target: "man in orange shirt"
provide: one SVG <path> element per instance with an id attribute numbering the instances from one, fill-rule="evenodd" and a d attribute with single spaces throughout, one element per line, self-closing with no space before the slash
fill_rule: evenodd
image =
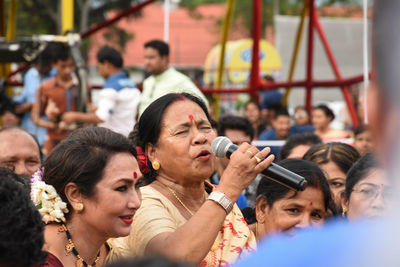
<path id="1" fill-rule="evenodd" d="M 61 44 L 57 47 L 54 57 L 54 66 L 58 73 L 52 78 L 42 83 L 37 91 L 32 113 L 32 119 L 35 124 L 42 127 L 49 128 L 43 149 L 44 154 L 50 154 L 54 146 L 67 137 L 67 130 L 65 124 L 60 123 L 63 113 L 76 110 L 76 106 L 78 95 L 77 79 L 73 75 L 75 68 L 73 60 L 70 54 L 68 46 Z M 44 119 L 43 115 L 47 115 L 48 120 Z"/>

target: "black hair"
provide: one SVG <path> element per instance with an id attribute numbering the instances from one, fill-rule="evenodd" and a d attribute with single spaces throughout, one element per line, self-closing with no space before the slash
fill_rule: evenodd
<path id="1" fill-rule="evenodd" d="M 68 45 L 61 43 L 56 43 L 55 45 L 54 43 L 53 54 L 53 62 L 56 62 L 60 60 L 62 61 L 66 61 L 67 59 L 72 58 L 70 51 L 70 49 Z"/>
<path id="2" fill-rule="evenodd" d="M 263 76 L 263 79 L 269 82 L 274 82 L 275 81 L 274 77 L 268 74 L 267 74 Z"/>
<path id="3" fill-rule="evenodd" d="M 169 46 L 166 42 L 159 40 L 152 40 L 150 41 L 145 43 L 144 46 L 145 48 L 149 48 L 149 47 L 154 49 L 158 51 L 158 52 L 161 57 L 164 56 L 169 56 Z"/>
<path id="4" fill-rule="evenodd" d="M 239 130 L 243 131 L 246 135 L 250 137 L 252 141 L 254 137 L 254 130 L 252 125 L 250 121 L 246 118 L 232 115 L 225 115 L 220 118 L 220 119 L 219 118 L 217 131 L 219 136 L 224 136 L 226 131 L 226 130 L 230 129 Z"/>
<path id="5" fill-rule="evenodd" d="M 331 161 L 337 165 L 342 172 L 347 173 L 348 171 L 354 163 L 356 161 L 361 157 L 357 150 L 353 147 L 347 144 L 338 142 L 330 142 L 332 143 L 319 144 L 311 146 L 304 156 L 303 159 L 311 161 L 317 163 L 318 165 L 323 164 L 329 163 Z"/>
<path id="6" fill-rule="evenodd" d="M 265 108 L 269 110 L 274 110 L 276 112 L 280 110 L 285 109 L 284 105 L 283 107 L 282 104 L 278 102 L 279 103 L 273 103 L 267 104 L 269 105 Z"/>
<path id="7" fill-rule="evenodd" d="M 120 53 L 115 49 L 109 46 L 104 46 L 104 47 L 100 49 L 100 50 L 97 54 L 97 60 L 102 63 L 103 63 L 106 61 L 118 68 L 122 68 L 123 64 L 123 60 Z"/>
<path id="8" fill-rule="evenodd" d="M 62 200 L 68 204 L 68 208 L 71 208 L 64 191 L 65 186 L 71 182 L 75 183 L 82 194 L 89 197 L 95 194 L 95 186 L 103 177 L 105 167 L 113 155 L 122 152 L 126 152 L 131 154 L 136 157 L 136 151 L 129 139 L 122 135 L 106 128 L 98 127 L 89 127 L 79 129 L 75 131 L 59 144 L 55 148 L 44 163 L 44 169 L 43 180 L 54 187 Z"/>
<path id="9" fill-rule="evenodd" d="M 277 109 L 274 114 L 274 117 L 272 118 L 276 119 L 280 116 L 288 116 L 290 119 L 290 116 L 287 109 L 282 107 L 278 109 Z"/>
<path id="10" fill-rule="evenodd" d="M 108 265 L 105 267 L 194 267 L 194 265 L 180 261 L 173 261 L 163 256 L 157 255 L 153 255 L 151 256 L 146 256 L 135 258 L 127 259 L 123 259 Z"/>
<path id="11" fill-rule="evenodd" d="M 302 133 L 298 133 L 288 137 L 286 140 L 286 142 L 279 152 L 279 160 L 281 160 L 286 159 L 294 148 L 300 145 L 310 145 L 321 144 L 322 142 L 321 138 L 317 135 L 311 132 L 304 132 Z"/>
<path id="12" fill-rule="evenodd" d="M 5 168 L 0 168 L 0 258 L 0 266 L 6 266 L 27 267 L 42 263 L 45 255 L 42 251 L 42 247 L 44 243 L 44 225 L 42 221 L 41 216 L 31 200 L 28 192 L 25 191 L 23 187 L 18 181 L 18 176 L 11 171 Z"/>
<path id="13" fill-rule="evenodd" d="M 365 132 L 366 131 L 370 130 L 370 127 L 369 126 L 364 124 L 360 124 L 354 131 L 354 136 L 356 136 Z"/>
<path id="14" fill-rule="evenodd" d="M 348 172 L 346 177 L 345 192 L 346 198 L 349 199 L 353 189 L 356 184 L 367 177 L 368 174 L 374 169 L 380 168 L 380 167 L 376 158 L 373 154 L 369 153 L 368 153 L 355 162 Z"/>
<path id="15" fill-rule="evenodd" d="M 53 53 L 52 46 L 51 44 L 47 44 L 44 50 L 38 55 L 34 61 L 36 64 L 44 66 L 50 66 L 53 60 Z"/>
<path id="16" fill-rule="evenodd" d="M 333 203 L 330 190 L 329 185 L 323 173 L 317 164 L 309 161 L 297 159 L 286 159 L 279 162 L 278 165 L 295 173 L 305 178 L 308 184 L 307 187 L 313 187 L 318 189 L 322 191 L 324 198 L 324 203 L 326 211 L 333 208 Z M 263 177 L 260 181 L 257 188 L 257 198 L 260 196 L 266 197 L 265 198 L 269 207 L 272 207 L 275 202 L 280 199 L 284 198 L 289 192 L 293 192 L 293 197 L 297 196 L 297 192 L 292 190 L 285 186 L 281 184 L 267 178 L 268 177 Z M 251 223 L 255 223 L 255 217 L 250 218 L 245 219 Z M 252 216 L 256 216 L 253 213 Z"/>
<path id="17" fill-rule="evenodd" d="M 250 100 L 246 102 L 245 107 L 244 105 L 245 109 L 246 109 L 249 104 L 254 104 L 257 108 L 260 112 L 261 111 L 261 107 L 258 101 L 257 100 L 252 98 L 251 100 L 250 98 Z"/>
<path id="18" fill-rule="evenodd" d="M 204 102 L 196 96 L 186 93 L 170 93 L 157 99 L 148 106 L 144 111 L 134 129 L 129 135 L 129 137 L 135 145 L 139 147 L 144 151 L 145 151 L 146 144 L 150 143 L 153 145 L 157 145 L 161 130 L 161 126 L 165 110 L 172 104 L 178 101 L 185 100 L 189 100 L 197 104 L 204 112 L 209 122 L 211 119 L 206 106 Z M 148 158 L 144 164 L 149 168 L 149 172 L 143 173 L 144 179 L 144 184 L 150 184 L 155 180 L 157 173 L 152 167 Z"/>
<path id="19" fill-rule="evenodd" d="M 322 104 L 319 105 L 313 108 L 313 110 L 319 109 L 320 110 L 324 112 L 322 113 L 326 114 L 324 115 L 331 118 L 331 122 L 332 121 L 335 119 L 335 115 L 333 111 L 326 105 Z"/>
<path id="20" fill-rule="evenodd" d="M 212 128 L 215 129 L 219 128 L 218 127 L 218 122 L 213 119 L 210 119 L 210 123 Z"/>

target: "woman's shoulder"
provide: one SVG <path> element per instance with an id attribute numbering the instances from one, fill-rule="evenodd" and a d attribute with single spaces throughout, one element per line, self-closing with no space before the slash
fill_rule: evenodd
<path id="1" fill-rule="evenodd" d="M 60 261 L 56 256 L 49 252 L 46 252 L 46 258 L 44 264 L 42 264 L 35 267 L 64 267 L 62 263 Z"/>
<path id="2" fill-rule="evenodd" d="M 327 140 L 342 139 L 351 137 L 348 131 L 341 130 L 337 129 L 330 129 L 329 132 L 328 132 L 321 137 L 322 139 L 326 141 Z"/>
<path id="3" fill-rule="evenodd" d="M 150 199 L 163 200 L 164 200 L 165 196 L 151 185 L 147 185 L 140 188 L 140 191 L 142 196 L 142 200 Z"/>

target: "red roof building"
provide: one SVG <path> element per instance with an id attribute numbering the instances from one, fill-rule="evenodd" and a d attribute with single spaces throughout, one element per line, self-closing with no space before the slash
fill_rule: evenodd
<path id="1" fill-rule="evenodd" d="M 213 46 L 219 42 L 220 38 L 220 28 L 218 22 L 223 16 L 225 12 L 225 5 L 215 4 L 199 6 L 195 11 L 191 11 L 185 8 L 178 8 L 170 11 L 170 33 L 169 37 L 170 51 L 170 61 L 171 65 L 181 68 L 203 68 L 206 56 Z M 117 23 L 117 27 L 123 29 L 129 34 L 131 34 L 133 38 L 126 43 L 122 52 L 125 66 L 143 67 L 143 47 L 144 43 L 152 39 L 163 39 L 164 15 L 162 4 L 153 4 L 146 7 L 142 10 L 141 16 L 132 18 L 126 18 L 121 20 Z M 88 56 L 90 65 L 96 65 L 96 55 L 100 47 L 104 45 L 109 45 L 117 48 L 118 40 L 119 37 L 108 34 L 109 39 L 104 37 L 110 29 L 105 29 L 95 34 L 91 37 L 90 48 Z M 247 37 L 247 31 L 237 26 L 232 28 L 229 34 L 229 39 L 234 40 Z M 110 13 L 111 17 L 115 13 Z"/>

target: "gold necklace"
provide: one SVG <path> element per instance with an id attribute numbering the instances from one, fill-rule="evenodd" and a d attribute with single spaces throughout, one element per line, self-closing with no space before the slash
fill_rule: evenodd
<path id="1" fill-rule="evenodd" d="M 168 189 L 178 201 L 188 212 L 192 217 L 194 215 L 190 210 L 182 201 L 177 195 L 173 189 L 171 189 L 167 184 L 166 186 Z"/>
<path id="2" fill-rule="evenodd" d="M 175 191 L 167 185 L 166 186 L 168 189 L 178 201 L 191 215 L 192 216 L 194 215 L 189 209 L 177 195 Z M 211 248 L 209 249 L 213 252 L 218 249 L 219 243 L 217 239 L 216 239 L 213 244 Z M 206 194 L 205 197 L 206 199 Z"/>
<path id="3" fill-rule="evenodd" d="M 65 224 L 62 224 L 61 229 L 58 231 L 64 231 L 66 234 L 68 241 L 68 243 L 65 248 L 66 250 L 67 255 L 72 251 L 75 256 L 77 257 L 76 266 L 79 267 L 95 267 L 97 264 L 99 260 L 100 256 L 100 251 L 99 251 L 95 260 L 92 264 L 89 264 L 85 262 L 76 249 L 75 244 L 73 243 L 71 235 L 67 228 Z"/>

